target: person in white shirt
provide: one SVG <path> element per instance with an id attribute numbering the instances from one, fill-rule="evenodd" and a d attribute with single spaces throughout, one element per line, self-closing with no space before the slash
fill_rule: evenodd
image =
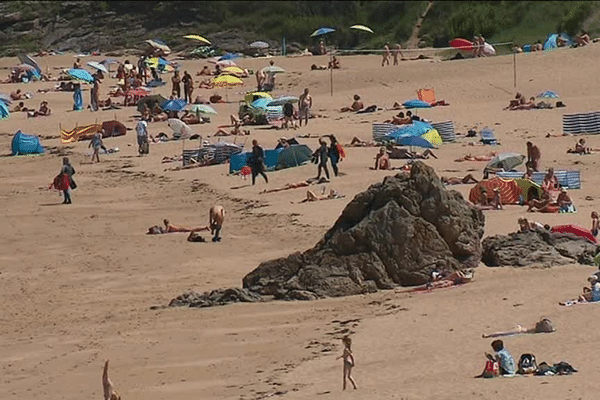
<path id="1" fill-rule="evenodd" d="M 142 117 L 137 123 L 135 128 L 137 135 L 137 140 L 139 148 L 139 155 L 148 154 L 149 150 L 148 129 L 147 122 Z"/>

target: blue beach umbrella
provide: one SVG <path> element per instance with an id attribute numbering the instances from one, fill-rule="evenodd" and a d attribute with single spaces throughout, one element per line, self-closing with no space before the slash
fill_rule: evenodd
<path id="1" fill-rule="evenodd" d="M 419 136 L 403 136 L 396 139 L 396 144 L 403 146 L 417 147 L 428 148 L 436 148 L 429 141 Z"/>
<path id="2" fill-rule="evenodd" d="M 415 99 L 405 101 L 402 105 L 407 108 L 431 108 L 431 104 L 428 103 L 424 101 Z"/>
<path id="3" fill-rule="evenodd" d="M 314 37 L 324 35 L 335 31 L 335 29 L 327 27 L 322 27 L 318 29 L 311 34 L 311 37 Z"/>
<path id="4" fill-rule="evenodd" d="M 432 126 L 430 124 L 420 121 L 413 121 L 413 124 L 402 125 L 396 130 L 388 134 L 387 137 L 391 139 L 394 139 L 405 136 L 421 136 L 432 130 Z"/>
<path id="5" fill-rule="evenodd" d="M 187 104 L 186 100 L 180 99 L 172 99 L 174 100 L 169 100 L 163 103 L 161 107 L 164 111 L 180 111 L 184 109 Z"/>
<path id="6" fill-rule="evenodd" d="M 0 101 L 0 120 L 4 120 L 8 118 L 10 115 L 10 113 L 7 105 L 2 101 Z"/>
<path id="7" fill-rule="evenodd" d="M 559 95 L 555 92 L 548 90 L 546 91 L 542 92 L 536 96 L 538 97 L 536 98 L 559 98 Z"/>
<path id="8" fill-rule="evenodd" d="M 232 53 L 226 53 L 226 54 L 220 57 L 219 57 L 218 61 L 231 60 L 238 58 L 239 58 L 239 55 Z"/>
<path id="9" fill-rule="evenodd" d="M 287 103 L 295 103 L 299 102 L 299 98 L 294 96 L 283 96 L 276 99 L 274 99 L 269 102 L 268 102 L 267 106 L 273 107 L 274 106 L 281 106 Z"/>
<path id="10" fill-rule="evenodd" d="M 253 107 L 256 108 L 260 108 L 265 109 L 267 108 L 269 103 L 273 101 L 272 99 L 268 98 L 260 98 L 249 104 Z"/>
<path id="11" fill-rule="evenodd" d="M 73 79 L 89 83 L 93 82 L 94 79 L 92 75 L 87 71 L 83 69 L 71 69 L 68 71 L 68 75 L 72 77 Z"/>
<path id="12" fill-rule="evenodd" d="M 190 107 L 190 112 L 198 114 L 208 114 L 217 115 L 217 112 L 211 107 L 207 105 L 201 104 L 195 104 Z"/>

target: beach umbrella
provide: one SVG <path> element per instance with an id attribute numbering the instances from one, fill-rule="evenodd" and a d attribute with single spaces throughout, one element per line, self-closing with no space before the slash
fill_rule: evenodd
<path id="1" fill-rule="evenodd" d="M 483 180 L 478 183 L 470 190 L 469 199 L 474 205 L 480 202 L 482 194 L 482 188 L 486 188 L 485 195 L 489 200 L 492 200 L 494 193 L 494 189 L 498 189 L 499 191 L 502 204 L 519 204 L 521 195 L 521 190 L 516 182 L 513 179 L 507 180 L 497 177 L 487 180 Z"/>
<path id="2" fill-rule="evenodd" d="M 472 51 L 473 49 L 473 43 L 470 41 L 465 39 L 459 38 L 458 38 L 451 40 L 449 43 L 451 47 L 461 50 Z"/>
<path id="3" fill-rule="evenodd" d="M 548 90 L 543 92 L 542 92 L 535 97 L 539 98 L 559 98 L 560 96 L 555 92 Z"/>
<path id="4" fill-rule="evenodd" d="M 94 61 L 91 61 L 87 62 L 88 67 L 89 66 L 96 69 L 108 74 L 108 71 L 106 67 L 100 63 Z"/>
<path id="5" fill-rule="evenodd" d="M 413 121 L 413 123 L 399 126 L 396 130 L 389 133 L 386 137 L 391 140 L 404 136 L 421 136 L 433 129 L 430 124 L 420 121 Z"/>
<path id="6" fill-rule="evenodd" d="M 412 100 L 405 101 L 405 102 L 401 104 L 406 108 L 432 108 L 431 104 L 421 100 L 416 99 L 412 99 Z"/>
<path id="7" fill-rule="evenodd" d="M 371 33 L 375 33 L 369 27 L 362 25 L 354 25 L 349 28 L 359 30 L 365 31 Z"/>
<path id="8" fill-rule="evenodd" d="M 25 54 L 21 54 L 19 55 L 18 56 L 18 60 L 19 59 L 21 63 L 30 65 L 36 69 L 37 71 L 41 72 L 41 68 L 40 67 L 35 60 L 34 60 L 29 56 Z"/>
<path id="9" fill-rule="evenodd" d="M 69 69 L 68 74 L 71 77 L 76 80 L 84 82 L 89 83 L 93 82 L 94 80 L 93 76 L 87 71 L 83 69 Z"/>
<path id="10" fill-rule="evenodd" d="M 146 105 L 151 109 L 153 108 L 155 104 L 164 104 L 167 99 L 161 95 L 157 94 L 155 95 L 146 96 L 137 103 L 137 109 L 140 113 L 141 112 L 143 111 L 144 105 Z"/>
<path id="11" fill-rule="evenodd" d="M 21 65 L 17 65 L 16 69 L 19 71 L 37 71 L 34 67 L 28 64 L 19 64 Z"/>
<path id="12" fill-rule="evenodd" d="M 10 113 L 8 107 L 6 103 L 2 101 L 0 101 L 0 120 L 4 120 L 8 118 L 10 115 Z"/>
<path id="13" fill-rule="evenodd" d="M 235 61 L 228 59 L 230 60 L 220 60 L 215 63 L 221 67 L 234 67 L 238 65 L 234 62 Z"/>
<path id="14" fill-rule="evenodd" d="M 588 229 L 576 225 L 570 224 L 565 225 L 559 225 L 552 227 L 551 231 L 558 233 L 569 233 L 586 239 L 595 244 L 598 243 L 596 239 L 591 233 Z"/>
<path id="15" fill-rule="evenodd" d="M 109 58 L 108 58 L 101 61 L 100 64 L 105 65 L 117 64 L 118 62 L 119 61 Z"/>
<path id="16" fill-rule="evenodd" d="M 210 45 L 211 43 L 210 41 L 203 37 L 198 35 L 187 35 L 183 37 L 185 38 L 199 41 Z"/>
<path id="17" fill-rule="evenodd" d="M 208 105 L 200 104 L 192 104 L 190 108 L 190 112 L 198 114 L 208 114 L 217 115 L 217 113 L 213 108 Z"/>
<path id="18" fill-rule="evenodd" d="M 171 51 L 171 50 L 165 43 L 160 40 L 156 39 L 147 39 L 149 40 L 144 41 L 154 48 L 157 49 L 161 50 L 165 55 L 168 55 Z"/>
<path id="19" fill-rule="evenodd" d="M 272 100 L 273 99 L 267 98 L 259 98 L 250 103 L 251 106 L 255 108 L 266 109 L 267 109 L 268 105 Z"/>
<path id="20" fill-rule="evenodd" d="M 396 139 L 396 144 L 403 146 L 417 147 L 428 148 L 436 148 L 429 141 L 422 137 L 418 136 L 402 136 Z"/>
<path id="21" fill-rule="evenodd" d="M 281 73 L 285 73 L 285 71 L 283 68 L 276 66 L 268 66 L 263 68 L 260 70 L 264 73 L 269 73 L 274 74 Z"/>
<path id="22" fill-rule="evenodd" d="M 226 67 L 220 71 L 222 72 L 220 73 L 228 73 L 238 75 L 242 75 L 246 72 L 244 70 L 239 67 L 235 66 L 229 66 L 231 67 Z"/>
<path id="23" fill-rule="evenodd" d="M 507 171 L 515 168 L 523 163 L 525 156 L 517 153 L 503 153 L 497 155 L 488 162 L 485 168 L 502 168 Z"/>
<path id="24" fill-rule="evenodd" d="M 432 128 L 420 137 L 430 142 L 431 144 L 436 145 L 440 145 L 444 142 L 443 141 L 437 130 Z"/>
<path id="25" fill-rule="evenodd" d="M 315 37 L 327 34 L 335 31 L 335 29 L 327 27 L 322 27 L 318 29 L 311 34 L 311 37 Z"/>
<path id="26" fill-rule="evenodd" d="M 240 56 L 236 54 L 232 53 L 226 53 L 226 54 L 220 57 L 219 57 L 218 61 L 233 60 L 231 59 L 239 58 Z"/>
<path id="27" fill-rule="evenodd" d="M 243 81 L 241 79 L 231 75 L 220 75 L 212 80 L 212 84 L 213 83 L 215 87 L 227 87 L 243 85 Z"/>
<path id="28" fill-rule="evenodd" d="M 172 130 L 174 134 L 173 137 L 176 139 L 189 137 L 193 133 L 191 129 L 187 124 L 182 121 L 178 119 L 173 118 L 167 120 L 169 126 Z"/>
<path id="29" fill-rule="evenodd" d="M 252 42 L 249 46 L 251 48 L 265 49 L 269 47 L 269 44 L 263 41 L 254 41 L 256 42 Z"/>
<path id="30" fill-rule="evenodd" d="M 283 96 L 276 99 L 270 101 L 270 102 L 266 105 L 270 107 L 277 106 L 281 106 L 287 103 L 295 103 L 299 102 L 299 98 L 294 96 Z"/>
<path id="31" fill-rule="evenodd" d="M 184 109 L 187 104 L 186 100 L 180 99 L 171 99 L 173 100 L 168 100 L 163 103 L 162 102 L 161 108 L 165 111 L 180 111 Z"/>

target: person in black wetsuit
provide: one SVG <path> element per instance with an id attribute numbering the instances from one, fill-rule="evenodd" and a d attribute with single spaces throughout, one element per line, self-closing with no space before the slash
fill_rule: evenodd
<path id="1" fill-rule="evenodd" d="M 336 137 L 333 135 L 329 135 L 330 142 L 331 142 L 329 147 L 328 150 L 328 155 L 331 162 L 332 168 L 335 176 L 337 177 L 339 172 L 338 167 L 337 165 L 340 159 L 340 156 L 338 148 L 338 143 Z"/>
<path id="2" fill-rule="evenodd" d="M 329 158 L 329 150 L 325 141 L 322 137 L 319 141 L 320 146 L 313 155 L 315 158 L 318 165 L 318 172 L 317 179 L 320 179 L 321 175 L 321 170 L 324 170 L 325 174 L 328 180 L 330 177 L 329 172 L 327 168 L 327 162 Z"/>
<path id="3" fill-rule="evenodd" d="M 256 177 L 260 174 L 264 178 L 266 183 L 268 183 L 268 179 L 264 171 L 264 159 L 265 157 L 263 148 L 259 145 L 255 138 L 252 142 L 253 146 L 252 149 L 252 153 L 248 162 L 252 172 L 252 183 L 254 186 Z"/>

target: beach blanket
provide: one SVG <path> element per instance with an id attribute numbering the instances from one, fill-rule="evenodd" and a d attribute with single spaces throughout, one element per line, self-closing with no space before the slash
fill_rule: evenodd
<path id="1" fill-rule="evenodd" d="M 75 142 L 82 140 L 89 140 L 97 133 L 101 132 L 102 126 L 101 124 L 90 124 L 92 125 L 87 125 L 76 127 L 70 131 L 61 128 L 61 141 L 63 144 Z"/>
<path id="2" fill-rule="evenodd" d="M 493 178 L 493 179 L 481 181 L 471 189 L 469 196 L 469 201 L 476 205 L 480 202 L 481 194 L 481 189 L 482 187 L 486 189 L 486 195 L 489 201 L 493 200 L 494 194 L 494 189 L 499 188 L 502 204 L 520 204 L 521 190 L 518 185 L 514 180 L 507 180 L 500 178 Z"/>

